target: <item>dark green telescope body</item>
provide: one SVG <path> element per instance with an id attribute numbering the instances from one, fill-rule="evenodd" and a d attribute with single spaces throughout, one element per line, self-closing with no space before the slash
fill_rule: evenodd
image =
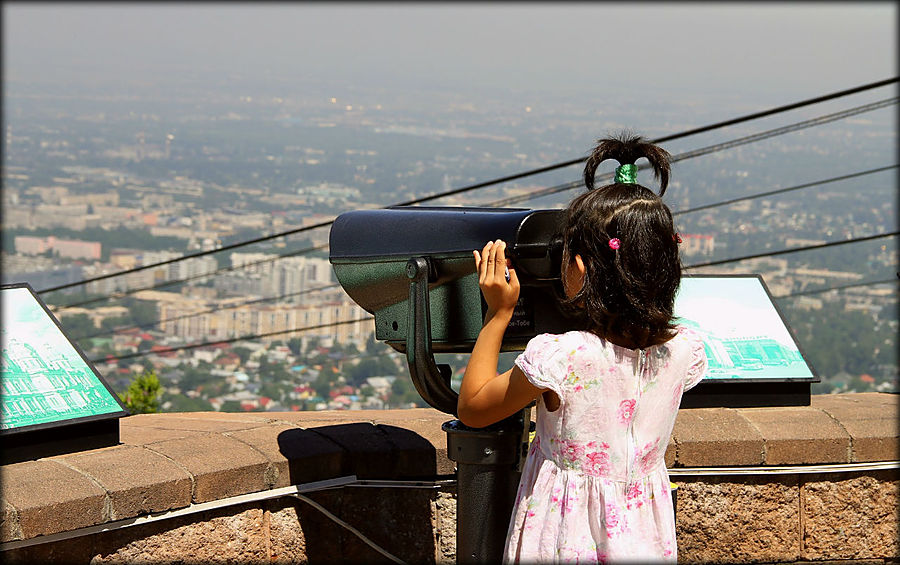
<path id="1" fill-rule="evenodd" d="M 411 276 L 407 264 L 412 258 L 422 258 L 427 266 L 427 279 L 431 342 L 435 352 L 470 352 L 481 327 L 485 308 L 480 292 L 472 251 L 481 250 L 488 241 L 503 239 L 507 244 L 507 251 L 522 285 L 520 300 L 502 345 L 505 350 L 521 349 L 533 335 L 562 329 L 557 293 L 560 282 L 561 242 L 559 231 L 563 211 L 552 209 L 539 210 L 456 207 L 397 207 L 382 209 L 353 211 L 342 214 L 335 220 L 330 233 L 330 259 L 337 279 L 352 299 L 375 316 L 376 339 L 387 343 L 400 352 L 405 352 L 407 343 Z"/>

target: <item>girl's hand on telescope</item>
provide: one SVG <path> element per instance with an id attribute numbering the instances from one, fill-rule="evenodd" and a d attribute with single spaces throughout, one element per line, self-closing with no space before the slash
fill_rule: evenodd
<path id="1" fill-rule="evenodd" d="M 499 315 L 506 319 L 507 324 L 511 318 L 519 296 L 520 286 L 515 270 L 509 265 L 505 255 L 506 243 L 498 239 L 485 245 L 481 252 L 473 251 L 476 267 L 479 277 L 479 285 L 488 307 L 485 317 L 485 323 L 495 316 Z"/>

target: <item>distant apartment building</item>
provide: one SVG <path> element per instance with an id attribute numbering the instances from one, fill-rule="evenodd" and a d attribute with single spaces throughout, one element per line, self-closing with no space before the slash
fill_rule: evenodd
<path id="1" fill-rule="evenodd" d="M 215 272 L 217 268 L 217 263 L 214 258 L 206 256 L 188 258 L 115 277 L 92 281 L 87 287 L 87 292 L 106 294 L 142 288 L 148 288 L 167 281 L 181 280 L 191 283 L 202 283 L 206 278 L 202 276 Z M 110 263 L 101 265 L 94 265 L 86 268 L 86 275 L 92 278 L 176 259 L 183 257 L 184 253 L 168 251 L 150 251 L 118 248 L 110 251 Z"/>
<path id="2" fill-rule="evenodd" d="M 214 257 L 207 256 L 187 258 L 181 261 L 175 262 L 168 265 L 168 280 L 183 280 L 192 283 L 199 283 L 206 282 L 210 278 L 202 276 L 214 273 L 218 268 L 218 264 Z"/>
<path id="3" fill-rule="evenodd" d="M 110 191 L 103 193 L 95 193 L 74 195 L 70 194 L 62 195 L 59 199 L 59 204 L 64 205 L 86 204 L 94 206 L 118 206 L 119 202 L 119 195 L 117 191 Z"/>
<path id="4" fill-rule="evenodd" d="M 59 239 L 54 236 L 50 236 L 45 238 L 29 236 L 15 236 L 14 241 L 15 252 L 27 255 L 36 255 L 48 252 L 62 258 L 100 260 L 102 247 L 100 242 Z"/>
<path id="5" fill-rule="evenodd" d="M 683 254 L 688 256 L 697 255 L 711 256 L 714 252 L 715 244 L 715 239 L 713 235 L 693 234 L 680 234 L 682 241 L 680 246 Z"/>
<path id="6" fill-rule="evenodd" d="M 76 265 L 63 266 L 55 265 L 48 268 L 42 268 L 38 270 L 13 272 L 4 268 L 0 274 L 0 280 L 3 284 L 7 284 L 24 282 L 28 283 L 37 291 L 73 283 L 84 279 L 83 267 Z M 61 291 L 65 293 L 77 292 L 78 288 L 71 288 Z"/>
<path id="7" fill-rule="evenodd" d="M 331 266 L 327 259 L 310 257 L 280 257 L 276 254 L 254 253 L 231 253 L 232 271 L 217 276 L 214 280 L 215 287 L 225 292 L 233 294 L 273 297 L 281 297 L 284 301 L 302 304 L 322 301 L 322 296 L 316 293 L 316 289 L 335 283 Z"/>
<path id="8" fill-rule="evenodd" d="M 159 303 L 160 317 L 164 321 L 159 328 L 168 335 L 177 336 L 189 342 L 207 340 L 240 338 L 246 336 L 251 339 L 267 342 L 290 339 L 294 337 L 321 340 L 333 343 L 364 345 L 374 329 L 368 313 L 350 300 L 313 304 L 280 304 L 276 305 L 256 304 L 247 304 L 231 307 L 226 306 L 214 307 L 185 299 Z"/>

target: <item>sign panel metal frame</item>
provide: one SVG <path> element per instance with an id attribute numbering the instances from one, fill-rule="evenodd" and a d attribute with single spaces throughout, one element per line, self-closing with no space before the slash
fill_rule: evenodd
<path id="1" fill-rule="evenodd" d="M 761 336 L 772 339 L 773 332 L 783 342 L 788 341 L 795 357 L 790 364 L 804 363 L 799 368 L 803 375 L 788 375 L 756 377 L 746 375 L 762 368 L 736 369 L 740 376 L 728 377 L 706 377 L 694 388 L 683 395 L 682 407 L 806 406 L 810 404 L 810 384 L 822 381 L 810 363 L 794 333 L 771 294 L 761 274 L 693 274 L 684 276 L 676 303 L 676 315 L 683 314 L 683 303 L 678 303 L 686 284 L 691 286 L 693 280 L 705 282 L 747 280 L 750 290 L 758 289 L 756 298 L 745 295 L 737 296 L 726 294 L 729 286 L 734 293 L 734 285 L 723 285 L 721 294 L 705 295 L 704 299 L 708 301 L 716 300 L 721 302 L 705 306 L 719 316 L 738 315 L 733 309 L 730 313 L 725 308 L 728 302 L 733 302 L 732 308 L 743 307 L 761 313 L 764 319 L 759 323 L 766 327 Z M 699 312 L 695 320 L 700 328 L 704 326 L 703 313 Z M 748 320 L 736 320 L 736 325 L 747 325 Z M 756 299 L 752 307 L 747 305 L 750 298 Z M 713 347 L 705 340 L 708 354 Z M 704 285 L 708 289 L 715 286 Z M 769 360 L 761 360 L 763 365 Z M 681 323 L 685 320 L 679 316 Z M 789 357 L 790 351 L 784 354 Z M 761 364 L 754 359 L 756 365 Z"/>
<path id="2" fill-rule="evenodd" d="M 4 391 L 0 437 L 3 446 L 0 454 L 3 464 L 119 444 L 119 418 L 130 414 L 121 400 L 78 345 L 67 335 L 56 317 L 30 285 L 24 282 L 0 286 L 3 308 L 2 346 Z M 14 340 L 17 348 L 26 348 L 31 354 L 30 361 L 52 366 L 54 371 L 65 378 L 69 385 L 77 381 L 79 386 L 62 390 L 69 393 L 68 400 L 78 402 L 81 415 L 67 418 L 65 409 L 60 407 L 66 400 L 59 392 L 59 380 L 55 389 L 47 375 L 41 373 L 40 367 L 32 367 L 33 377 L 40 381 L 35 387 L 38 396 L 43 391 L 53 398 L 57 414 L 43 415 L 38 422 L 14 426 L 8 425 L 9 415 L 7 402 L 13 402 L 5 387 L 13 385 L 9 374 L 10 346 Z M 40 340 L 30 334 L 27 324 L 16 322 L 10 309 L 19 307 L 23 316 L 32 316 L 32 325 L 43 332 Z M 102 407 L 90 413 L 92 402 L 102 401 Z M 12 300 L 30 302 L 13 304 Z"/>

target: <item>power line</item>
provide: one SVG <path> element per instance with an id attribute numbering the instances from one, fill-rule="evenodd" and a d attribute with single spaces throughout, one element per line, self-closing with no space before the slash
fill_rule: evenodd
<path id="1" fill-rule="evenodd" d="M 131 353 L 118 356 L 110 356 L 90 360 L 95 363 L 114 361 L 146 356 L 153 354 L 162 354 L 203 347 L 230 343 L 263 337 L 328 328 L 365 321 L 374 320 L 374 316 L 365 318 L 346 320 L 313 326 L 252 335 L 248 335 L 230 339 L 204 342 L 160 350 L 147 351 Z M 778 299 L 787 298 L 863 286 L 871 286 L 879 284 L 898 283 L 898 278 L 849 284 L 840 286 L 775 296 L 773 298 Z M 837 243 L 849 243 L 873 238 L 863 238 L 856 240 Z M 786 251 L 786 252 L 803 250 L 805 247 Z M 369 357 L 379 357 L 385 354 L 378 354 Z M 883 234 L 885 236 L 898 234 Z"/>
<path id="2" fill-rule="evenodd" d="M 161 349 L 157 350 L 131 353 L 118 356 L 108 356 L 103 358 L 93 359 L 90 361 L 95 363 L 113 361 L 145 356 L 151 354 L 162 354 L 203 347 L 232 343 L 245 340 L 314 330 L 319 329 L 323 329 L 366 321 L 375 319 L 370 316 L 363 318 L 346 320 L 311 326 L 243 336 L 221 340 L 211 341 L 170 348 Z"/>
<path id="3" fill-rule="evenodd" d="M 237 266 L 229 267 L 203 274 L 165 282 L 147 287 L 143 287 L 88 300 L 56 307 L 56 311 L 111 299 L 116 299 L 131 295 L 144 290 L 153 290 L 196 279 L 208 277 L 224 272 L 251 267 L 265 263 L 273 262 L 282 258 L 294 256 L 325 248 L 326 244 L 313 247 Z M 680 215 L 766 197 L 863 176 L 896 168 L 900 165 L 895 164 L 811 182 L 798 185 L 745 196 L 674 212 L 673 215 Z M 140 326 L 131 326 L 127 328 L 142 327 L 149 324 L 144 324 Z M 95 334 L 87 337 L 94 337 L 107 334 Z"/>
<path id="4" fill-rule="evenodd" d="M 151 354 L 161 354 L 202 347 L 222 344 L 277 335 L 321 329 L 370 320 L 374 320 L 373 316 L 363 318 L 346 320 L 313 326 L 243 336 L 235 338 L 205 342 L 158 350 L 132 353 L 119 356 L 109 356 L 104 359 L 94 359 L 93 362 L 127 359 Z M 752 259 L 823 248 L 878 239 L 900 235 L 900 231 L 820 244 L 770 252 L 686 266 L 684 268 L 689 269 L 716 265 Z M 891 280 L 887 280 L 845 286 L 780 296 L 774 298 L 783 298 L 842 288 L 892 282 Z"/>
<path id="5" fill-rule="evenodd" d="M 102 275 L 95 277 L 40 290 L 37 294 L 42 294 L 82 285 L 101 280 L 133 273 L 178 262 L 221 252 L 278 238 L 296 234 L 332 225 L 333 220 L 307 226 L 239 242 L 215 249 L 200 252 L 133 268 L 118 272 Z"/>
<path id="6" fill-rule="evenodd" d="M 685 266 L 684 269 L 690 269 L 730 263 L 759 258 L 786 254 L 803 251 L 826 248 L 848 244 L 873 240 L 900 235 L 900 231 L 892 232 L 845 240 L 835 241 L 826 243 L 807 246 L 803 246 L 782 250 L 768 252 L 721 260 L 712 261 Z"/>
<path id="7" fill-rule="evenodd" d="M 894 97 L 842 111 L 803 121 L 725 142 L 719 143 L 695 150 L 682 153 L 672 157 L 671 162 L 676 162 L 705 155 L 796 131 L 803 129 L 820 125 L 859 114 L 883 108 L 897 103 L 900 98 Z M 527 194 L 504 198 L 485 205 L 492 207 L 502 207 L 573 189 L 583 186 L 583 182 L 579 180 L 533 191 Z M 615 173 L 607 173 L 596 178 L 601 181 L 612 179 Z M 646 164 L 638 165 L 638 170 L 646 170 L 650 166 Z"/>
<path id="8" fill-rule="evenodd" d="M 655 139 L 653 143 L 661 143 L 760 118 L 876 88 L 900 81 L 900 76 L 871 83 L 755 113 L 666 136 Z M 311 225 L 232 244 L 221 248 L 205 251 L 148 265 L 133 268 L 128 270 L 56 286 L 40 290 L 37 294 L 42 294 L 82 285 L 92 282 L 160 266 L 180 261 L 203 256 L 303 232 L 331 225 L 333 220 Z M 510 176 L 495 179 L 396 204 L 393 206 L 408 206 L 441 198 L 528 176 L 561 168 L 585 161 L 586 156 Z"/>
<path id="9" fill-rule="evenodd" d="M 76 341 L 115 334 L 126 330 L 144 328 L 152 326 L 158 326 L 165 323 L 198 316 L 209 313 L 226 311 L 253 304 L 275 301 L 295 296 L 307 294 L 339 287 L 339 282 L 319 287 L 272 297 L 259 298 L 245 301 L 225 307 L 217 307 L 169 318 L 155 320 L 127 326 L 118 326 L 108 331 L 71 338 Z"/>
<path id="10" fill-rule="evenodd" d="M 673 215 L 681 215 L 695 212 L 707 209 L 714 208 L 745 201 L 776 195 L 820 185 L 858 177 L 883 171 L 896 168 L 900 165 L 896 164 L 876 168 L 840 176 L 789 187 L 723 201 L 717 203 L 698 206 L 698 207 L 673 212 Z"/>
<path id="11" fill-rule="evenodd" d="M 748 121 L 823 102 L 898 82 L 900 77 L 894 77 L 821 96 L 774 108 L 703 126 L 682 132 L 657 138 L 651 142 L 658 144 L 714 130 Z M 588 157 L 581 157 L 513 175 L 479 183 L 430 196 L 414 199 L 398 205 L 405 206 L 421 203 L 486 187 L 491 185 L 514 180 L 574 165 L 585 161 Z"/>
<path id="12" fill-rule="evenodd" d="M 260 264 L 272 262 L 281 259 L 305 254 L 328 247 L 327 245 L 318 245 L 264 259 L 236 266 L 225 267 L 209 272 L 178 279 L 167 281 L 153 285 L 119 292 L 115 292 L 109 295 L 90 299 L 83 301 L 59 306 L 54 309 L 57 311 L 77 307 L 107 300 L 123 298 L 137 293 L 143 291 L 155 290 L 171 286 L 192 280 L 200 279 L 209 277 L 226 272 L 249 268 Z"/>
<path id="13" fill-rule="evenodd" d="M 886 166 L 811 182 L 790 187 L 778 189 L 724 201 L 713 204 L 708 204 L 674 212 L 673 215 L 687 214 L 711 208 L 716 208 L 727 205 L 803 189 L 880 172 L 900 167 L 900 165 L 888 165 Z M 133 325 L 113 328 L 110 332 L 104 332 L 73 338 L 77 340 L 104 336 L 119 331 L 160 325 L 164 323 L 202 315 L 217 311 L 234 309 L 243 306 L 276 300 L 307 293 L 336 287 L 341 285 L 335 284 L 283 295 L 246 301 L 224 308 L 213 308 L 180 316 Z M 242 267 L 264 262 L 273 261 L 273 259 L 265 259 L 254 263 L 250 263 Z"/>
<path id="14" fill-rule="evenodd" d="M 673 162 L 684 160 L 704 155 L 798 130 L 819 125 L 861 113 L 881 108 L 896 103 L 900 98 L 892 98 L 804 121 L 699 149 L 679 154 L 672 158 Z M 105 300 L 109 298 L 120 298 L 142 290 L 151 290 L 165 287 L 189 280 L 214 275 L 234 268 L 225 268 L 213 272 L 132 290 L 104 297 L 96 298 L 59 307 L 64 308 L 79 306 Z M 581 185 L 581 181 L 575 181 L 526 194 L 493 202 L 488 206 L 503 206 L 575 188 Z M 141 267 L 136 269 L 104 276 L 100 278 L 127 274 L 147 267 Z M 774 194 L 807 187 L 802 186 L 789 189 L 780 189 L 770 194 Z M 613 173 L 608 173 L 597 178 L 607 180 L 612 178 Z M 857 176 L 868 173 L 855 173 L 844 177 L 839 177 L 835 180 Z M 262 260 L 256 263 L 270 262 L 278 258 Z M 764 195 L 755 195 L 744 199 L 758 198 Z M 191 257 L 185 257 L 172 260 L 168 262 L 186 259 Z M 638 169 L 647 169 L 648 165 L 641 165 Z M 726 203 L 733 203 L 742 199 L 735 199 Z M 247 244 L 259 242 L 253 240 Z M 326 246 L 318 246 L 319 250 Z M 714 207 L 714 204 L 706 207 Z"/>
<path id="15" fill-rule="evenodd" d="M 776 299 L 789 298 L 822 293 L 834 290 L 840 290 L 859 287 L 870 286 L 881 284 L 887 284 L 892 283 L 897 284 L 900 280 L 900 273 L 895 278 L 876 281 L 869 281 L 849 284 L 832 287 L 803 291 L 772 297 Z"/>

